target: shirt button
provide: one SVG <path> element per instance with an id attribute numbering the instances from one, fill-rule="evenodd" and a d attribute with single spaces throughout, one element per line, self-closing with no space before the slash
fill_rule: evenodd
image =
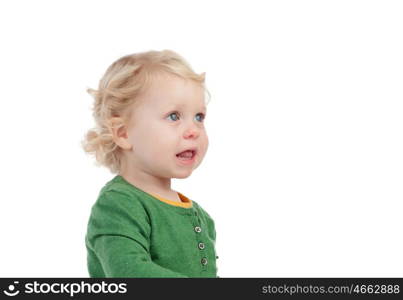
<path id="1" fill-rule="evenodd" d="M 201 259 L 201 263 L 202 265 L 206 265 L 208 263 L 207 258 L 206 259 L 205 257 Z"/>
<path id="2" fill-rule="evenodd" d="M 216 256 L 216 259 L 220 258 L 218 257 L 220 256 Z"/>
<path id="3" fill-rule="evenodd" d="M 200 233 L 202 231 L 201 227 L 197 226 L 193 229 L 198 233 Z"/>
<path id="4" fill-rule="evenodd" d="M 205 248 L 205 244 L 202 242 L 201 241 L 198 245 L 199 249 L 203 250 Z"/>

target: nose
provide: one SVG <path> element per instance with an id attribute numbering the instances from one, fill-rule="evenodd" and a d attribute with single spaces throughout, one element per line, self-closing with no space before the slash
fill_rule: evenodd
<path id="1" fill-rule="evenodd" d="M 196 138 L 200 135 L 199 130 L 195 124 L 193 124 L 187 128 L 186 129 L 184 133 L 184 138 L 188 139 L 191 138 Z"/>

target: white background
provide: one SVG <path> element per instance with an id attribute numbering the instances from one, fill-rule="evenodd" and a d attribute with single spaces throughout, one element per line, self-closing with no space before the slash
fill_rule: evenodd
<path id="1" fill-rule="evenodd" d="M 93 157 L 86 155 L 79 145 L 86 131 L 94 126 L 91 112 L 92 98 L 86 92 L 87 87 L 95 88 L 107 67 L 121 56 L 139 51 L 171 49 L 184 56 L 198 73 L 206 72 L 206 84 L 212 96 L 205 121 L 211 145 L 202 164 L 188 179 L 173 179 L 172 187 L 196 201 L 215 219 L 217 232 L 218 276 L 223 277 L 294 277 L 403 276 L 402 204 L 403 162 L 403 87 L 403 3 L 399 1 L 98 1 L 4 1 L 0 3 L 1 165 L 0 227 L 1 232 L 0 277 L 88 277 L 84 239 L 89 215 L 101 187 L 114 176 L 105 168 L 95 167 Z"/>

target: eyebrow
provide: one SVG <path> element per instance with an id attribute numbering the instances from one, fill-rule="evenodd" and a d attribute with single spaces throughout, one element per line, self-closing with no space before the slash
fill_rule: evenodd
<path id="1" fill-rule="evenodd" d="M 177 109 L 185 107 L 185 105 L 181 104 L 172 104 L 174 105 L 170 105 L 166 107 L 166 110 L 170 110 Z M 199 107 L 200 111 L 202 111 L 206 112 L 207 108 L 208 107 L 204 106 L 200 108 Z"/>

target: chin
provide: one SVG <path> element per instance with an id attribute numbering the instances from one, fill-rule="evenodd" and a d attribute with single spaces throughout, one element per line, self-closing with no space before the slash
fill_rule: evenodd
<path id="1" fill-rule="evenodd" d="M 192 171 L 188 172 L 184 172 L 181 174 L 176 173 L 174 177 L 173 178 L 183 179 L 189 177 L 192 173 Z"/>

